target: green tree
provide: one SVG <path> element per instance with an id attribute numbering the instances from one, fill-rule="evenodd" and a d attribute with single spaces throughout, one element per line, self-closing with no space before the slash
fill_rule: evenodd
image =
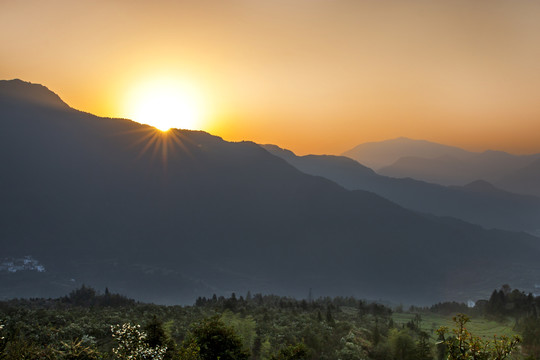
<path id="1" fill-rule="evenodd" d="M 422 331 L 420 331 L 417 342 L 416 343 L 416 359 L 419 360 L 429 360 L 433 359 L 433 357 L 431 351 L 431 347 L 429 341 L 429 336 L 426 332 Z"/>
<path id="2" fill-rule="evenodd" d="M 232 327 L 235 332 L 241 339 L 246 349 L 252 349 L 253 347 L 256 336 L 256 323 L 253 317 L 250 315 L 243 317 L 228 310 L 227 310 L 221 315 L 221 320 L 227 327 Z"/>
<path id="3" fill-rule="evenodd" d="M 178 354 L 179 356 L 179 360 L 201 360 L 200 351 L 200 349 L 198 345 L 193 341 L 188 341 L 190 342 L 185 342 L 183 345 L 180 349 Z"/>
<path id="4" fill-rule="evenodd" d="M 271 360 L 306 360 L 308 357 L 308 349 L 304 344 L 300 343 L 295 345 L 290 345 L 282 349 L 275 355 L 271 357 Z"/>
<path id="5" fill-rule="evenodd" d="M 165 330 L 163 322 L 154 315 L 150 321 L 144 326 L 144 331 L 146 334 L 146 342 L 151 348 L 155 348 L 159 347 L 167 349 L 163 359 L 167 360 L 172 359 L 173 355 L 176 351 L 176 344 L 170 337 Z"/>
<path id="6" fill-rule="evenodd" d="M 342 346 L 336 353 L 336 358 L 343 360 L 364 360 L 367 356 L 367 349 L 372 347 L 372 344 L 366 339 L 368 334 L 366 332 L 362 332 L 358 331 L 358 335 L 355 331 L 351 330 L 347 335 L 341 338 L 341 342 Z"/>
<path id="7" fill-rule="evenodd" d="M 204 320 L 193 326 L 187 338 L 182 345 L 182 352 L 186 349 L 198 349 L 198 355 L 201 360 L 248 360 L 250 356 L 250 352 L 244 348 L 242 341 L 232 328 L 228 327 L 217 317 L 213 317 Z"/>
<path id="8" fill-rule="evenodd" d="M 406 329 L 399 330 L 395 329 L 391 329 L 388 338 L 389 343 L 392 355 L 394 360 L 416 360 L 416 345 L 413 339 Z"/>

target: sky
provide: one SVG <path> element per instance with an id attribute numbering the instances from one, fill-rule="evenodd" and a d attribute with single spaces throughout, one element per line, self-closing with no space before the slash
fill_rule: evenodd
<path id="1" fill-rule="evenodd" d="M 74 108 L 106 117 L 129 117 L 134 106 L 133 92 L 155 89 L 150 84 L 173 81 L 190 94 L 187 101 L 197 103 L 199 118 L 194 126 L 231 141 L 247 140 L 276 144 L 302 154 L 338 154 L 364 142 L 381 140 L 403 136 L 454 145 L 475 151 L 494 149 L 517 153 L 540 153 L 540 2 L 529 0 L 406 0 L 156 0 L 152 1 L 132 0 L 0 0 L 0 80 L 17 78 L 47 86 Z"/>

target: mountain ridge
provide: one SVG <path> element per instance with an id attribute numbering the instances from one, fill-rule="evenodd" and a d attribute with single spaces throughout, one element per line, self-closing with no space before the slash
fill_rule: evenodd
<path id="1" fill-rule="evenodd" d="M 481 152 L 473 152 L 451 146 L 439 144 L 423 140 L 413 140 L 405 138 L 400 138 L 383 141 L 362 144 L 342 154 L 359 162 L 375 169 L 378 174 L 398 178 L 410 178 L 448 186 L 462 186 L 477 180 L 485 180 L 504 190 L 521 194 L 540 196 L 540 171 L 535 170 L 531 167 L 534 162 L 540 158 L 540 153 L 521 155 L 516 155 L 496 150 L 488 150 Z M 374 156 L 376 161 L 370 160 L 369 156 Z"/>
<path id="2" fill-rule="evenodd" d="M 85 113 L 57 107 L 35 107 L 33 103 L 0 96 L 0 159 L 4 166 L 0 176 L 0 245 L 11 258 L 29 254 L 46 268 L 48 272 L 36 274 L 0 274 L 0 286 L 13 296 L 52 296 L 82 283 L 101 288 L 108 286 L 145 301 L 177 303 L 193 301 L 196 296 L 250 291 L 301 297 L 310 287 L 322 295 L 351 295 L 416 303 L 430 303 L 437 300 L 471 298 L 490 291 L 504 281 L 527 290 L 540 271 L 536 260 L 540 254 L 538 239 L 527 234 L 485 230 L 478 226 L 453 219 L 435 217 L 412 212 L 373 193 L 359 190 L 350 191 L 325 178 L 305 174 L 253 142 L 230 143 L 205 132 L 174 130 L 164 133 L 129 120 L 101 118 Z"/>
<path id="3" fill-rule="evenodd" d="M 487 228 L 499 228 L 510 230 L 537 233 L 540 228 L 540 198 L 529 195 L 516 194 L 497 188 L 492 184 L 483 180 L 477 180 L 464 186 L 445 186 L 409 178 L 394 178 L 377 174 L 370 169 L 347 157 L 328 157 L 315 155 L 303 156 L 296 156 L 293 152 L 280 150 L 274 146 L 262 145 L 270 152 L 282 157 L 300 170 L 312 175 L 323 176 L 341 185 L 350 190 L 359 189 L 374 192 L 406 208 L 425 213 L 429 213 L 441 216 L 450 216 L 481 225 Z"/>
<path id="4" fill-rule="evenodd" d="M 17 101 L 35 103 L 33 104 L 49 107 L 61 108 L 66 109 L 71 108 L 56 94 L 43 85 L 24 81 L 20 79 L 14 79 L 12 80 L 0 80 L 0 96 L 4 98 L 10 98 Z"/>
<path id="5" fill-rule="evenodd" d="M 381 168 L 390 165 L 400 158 L 406 156 L 418 156 L 428 154 L 429 158 L 447 154 L 452 154 L 456 156 L 465 155 L 469 152 L 454 146 L 440 144 L 426 140 L 416 139 L 412 139 L 405 137 L 400 137 L 396 138 L 375 142 L 369 142 L 360 144 L 340 154 L 343 156 L 349 157 L 377 171 Z"/>

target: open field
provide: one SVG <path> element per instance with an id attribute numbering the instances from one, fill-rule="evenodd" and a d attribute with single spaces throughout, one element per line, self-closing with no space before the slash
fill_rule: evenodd
<path id="1" fill-rule="evenodd" d="M 471 319 L 467 325 L 467 329 L 473 334 L 485 338 L 492 338 L 494 334 L 498 336 L 502 335 L 510 336 L 518 334 L 513 329 L 513 322 L 509 320 L 507 322 L 503 323 L 478 317 L 478 318 L 471 317 Z M 421 318 L 420 327 L 421 329 L 429 334 L 435 339 L 436 337 L 436 329 L 442 326 L 446 326 L 450 329 L 454 328 L 455 324 L 452 320 L 453 315 L 443 315 L 428 313 L 420 313 Z M 415 318 L 415 313 L 395 313 L 391 316 L 395 324 L 405 324 Z"/>

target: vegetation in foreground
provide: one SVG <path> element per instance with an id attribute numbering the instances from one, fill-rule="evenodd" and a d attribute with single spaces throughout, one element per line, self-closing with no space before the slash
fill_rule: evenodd
<path id="1" fill-rule="evenodd" d="M 199 298 L 194 306 L 167 306 L 139 303 L 120 295 L 108 293 L 99 294 L 93 289 L 84 286 L 65 297 L 58 299 L 13 300 L 0 302 L 0 359 L 46 359 L 53 360 L 76 359 L 114 359 L 239 360 L 334 359 L 349 360 L 372 359 L 424 360 L 433 359 L 503 359 L 540 359 L 540 321 L 536 312 L 540 305 L 540 299 L 505 286 L 492 294 L 489 300 L 479 301 L 473 309 L 457 303 L 445 303 L 426 308 L 412 308 L 397 314 L 386 306 L 352 298 L 321 298 L 311 301 L 259 294 L 242 296 Z M 468 330 L 470 317 L 508 325 L 508 334 L 479 334 Z M 423 319 L 437 318 L 454 319 L 452 329 L 432 323 L 427 325 Z M 408 318 L 407 322 L 393 320 Z"/>

